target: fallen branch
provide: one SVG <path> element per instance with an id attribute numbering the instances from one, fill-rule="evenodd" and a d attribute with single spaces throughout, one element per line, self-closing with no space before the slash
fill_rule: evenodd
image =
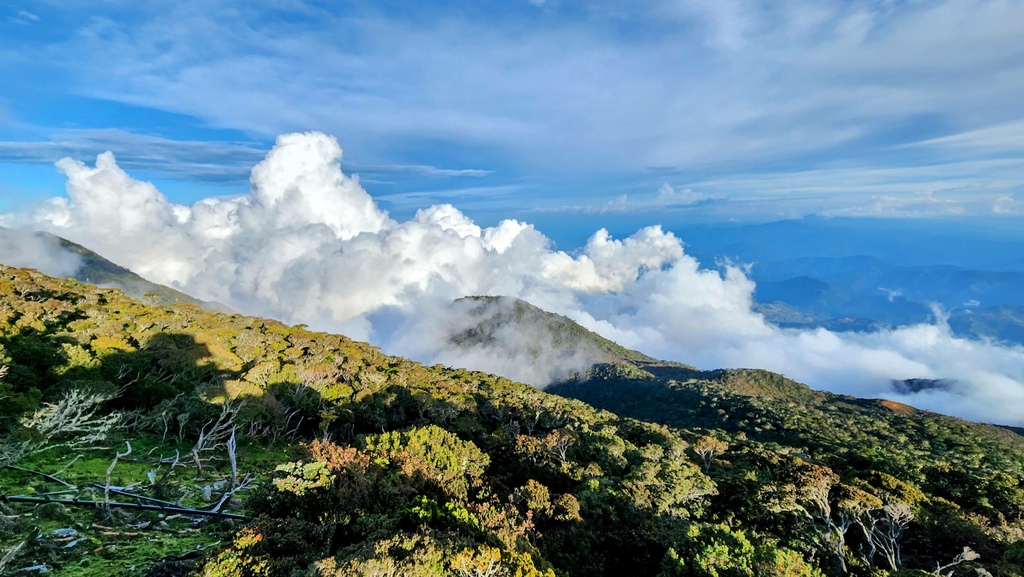
<path id="1" fill-rule="evenodd" d="M 210 511 L 215 512 L 220 511 L 222 507 L 226 506 L 235 493 L 247 487 L 256 478 L 251 474 L 247 474 L 240 484 L 239 484 L 232 489 L 224 493 L 221 497 L 219 501 Z"/>
<path id="2" fill-rule="evenodd" d="M 170 513 L 178 513 L 186 515 L 211 516 L 218 516 L 224 518 L 240 520 L 249 520 L 249 517 L 243 515 L 187 508 L 136 503 L 108 502 L 76 499 L 70 500 L 64 500 L 19 496 L 0 496 L 0 501 L 7 503 L 13 502 L 34 503 L 56 503 L 68 506 L 85 506 L 122 508 Z"/>
<path id="3" fill-rule="evenodd" d="M 5 468 L 16 470 L 40 476 L 57 483 L 61 484 L 70 489 L 76 489 L 76 487 L 54 476 L 49 474 L 12 465 L 4 465 Z"/>
<path id="4" fill-rule="evenodd" d="M 8 549 L 0 559 L 0 572 L 2 572 L 7 565 L 9 563 L 16 557 L 19 552 L 29 541 L 25 540 Z"/>
<path id="5" fill-rule="evenodd" d="M 130 497 L 139 500 L 143 500 L 151 502 L 158 503 L 173 507 L 179 507 L 181 506 L 177 503 L 158 499 L 142 495 L 138 495 L 111 487 L 107 487 L 102 484 L 94 483 L 91 485 L 96 488 L 108 490 L 110 492 L 118 495 Z"/>
<path id="6" fill-rule="evenodd" d="M 72 493 L 78 493 L 77 489 L 67 489 L 69 490 L 54 491 L 39 493 L 34 494 L 39 495 L 46 497 L 53 495 L 60 495 Z"/>

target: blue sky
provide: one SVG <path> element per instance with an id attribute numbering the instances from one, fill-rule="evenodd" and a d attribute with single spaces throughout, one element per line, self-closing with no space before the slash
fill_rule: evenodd
<path id="1" fill-rule="evenodd" d="M 6 0 L 0 7 L 0 208 L 12 211 L 63 191 L 64 180 L 52 163 L 66 155 L 89 163 L 107 149 L 133 177 L 151 181 L 175 203 L 247 191 L 248 171 L 284 132 L 319 130 L 336 136 L 345 150 L 344 170 L 355 174 L 383 207 L 400 217 L 433 203 L 450 202 L 485 224 L 506 216 L 556 223 L 559 216 L 645 214 L 709 220 L 762 220 L 811 214 L 896 217 L 1015 216 L 1024 210 L 1024 1 L 791 0 L 779 1 L 558 1 L 338 2 L 185 0 L 170 2 Z"/>

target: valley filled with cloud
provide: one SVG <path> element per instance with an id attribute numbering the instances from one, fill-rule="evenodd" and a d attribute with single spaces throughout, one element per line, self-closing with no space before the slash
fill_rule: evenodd
<path id="1" fill-rule="evenodd" d="M 174 204 L 156 187 L 125 172 L 111 153 L 100 154 L 92 165 L 67 157 L 56 164 L 67 179 L 67 195 L 49 199 L 28 211 L 0 216 L 0 225 L 47 231 L 83 245 L 151 280 L 250 315 L 266 316 L 367 340 L 391 354 L 500 373 L 544 387 L 563 363 L 586 365 L 587 358 L 567 360 L 557 352 L 526 370 L 518 359 L 451 346 L 450 334 L 466 323 L 464 311 L 451 302 L 466 295 L 515 296 L 551 312 L 563 314 L 607 338 L 656 357 L 695 365 L 699 368 L 750 367 L 769 369 L 817 388 L 864 397 L 882 397 L 970 419 L 1023 426 L 1024 348 L 955 337 L 937 310 L 935 322 L 862 333 L 777 328 L 753 310 L 755 285 L 741 263 L 701 263 L 686 253 L 681 239 L 653 223 L 622 239 L 597 229 L 579 251 L 561 252 L 531 224 L 511 219 L 482 228 L 451 204 L 424 206 L 410 220 L 398 221 L 380 208 L 358 180 L 342 172 L 342 151 L 337 139 L 320 132 L 283 134 L 265 158 L 252 169 L 249 194 L 207 198 L 190 205 Z M 49 274 L 66 274 L 76 263 L 57 247 L 37 240 L 14 265 L 34 266 Z M 894 389 L 893 380 L 933 379 L 941 385 L 916 392 Z M 508 335 L 508 339 L 531 339 L 530 335 Z"/>

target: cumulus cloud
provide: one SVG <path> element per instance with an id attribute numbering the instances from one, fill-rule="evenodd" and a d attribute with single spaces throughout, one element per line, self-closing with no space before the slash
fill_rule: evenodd
<path id="1" fill-rule="evenodd" d="M 680 239 L 654 225 L 625 239 L 615 239 L 601 229 L 575 254 L 552 250 L 550 241 L 531 225 L 510 219 L 484 229 L 450 204 L 423 208 L 409 221 L 399 222 L 380 209 L 357 181 L 341 172 L 342 151 L 334 138 L 318 133 L 282 135 L 265 159 L 252 170 L 250 193 L 236 198 L 205 199 L 190 206 L 175 205 L 150 184 L 137 181 L 122 170 L 111 154 L 101 154 L 93 167 L 67 158 L 57 165 L 68 177 L 68 197 L 50 200 L 31 217 L 37 226 L 89 247 L 151 279 L 247 313 L 270 316 L 375 342 L 391 353 L 504 373 L 541 385 L 553 377 L 549 366 L 516 372 L 521 357 L 496 351 L 552 349 L 539 335 L 499 334 L 499 347 L 453 350 L 449 335 L 467 322 L 467 312 L 451 302 L 466 295 L 504 295 L 518 297 L 549 311 L 564 314 L 608 338 L 653 355 L 709 368 L 744 366 L 770 369 L 820 388 L 865 396 L 882 396 L 970 418 L 1022 425 L 1024 416 L 1006 410 L 1024 402 L 1024 349 L 955 338 L 942 322 L 868 334 L 783 330 L 770 325 L 752 309 L 754 285 L 741 267 L 728 264 L 709 270 L 685 253 Z M 948 388 L 911 393 L 894 391 L 892 379 L 947 379 Z M 552 351 L 539 364 L 583 362 Z"/>
<path id="2" fill-rule="evenodd" d="M 1020 204 L 1013 196 L 1006 195 L 998 198 L 992 207 L 992 211 L 997 214 L 1011 214 L 1020 212 Z"/>
<path id="3" fill-rule="evenodd" d="M 684 188 L 677 191 L 670 185 L 666 182 L 659 190 L 657 196 L 657 203 L 661 205 L 691 205 L 710 198 L 709 196 L 696 192 L 688 188 Z"/>

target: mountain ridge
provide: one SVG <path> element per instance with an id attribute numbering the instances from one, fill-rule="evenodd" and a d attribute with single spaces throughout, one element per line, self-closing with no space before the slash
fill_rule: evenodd
<path id="1" fill-rule="evenodd" d="M 0 226 L 0 241 L 6 239 L 13 244 L 21 239 L 35 238 L 47 243 L 55 249 L 65 251 L 79 259 L 79 264 L 73 274 L 67 276 L 81 282 L 102 287 L 117 288 L 131 298 L 162 305 L 191 304 L 210 310 L 230 314 L 234 312 L 224 304 L 198 299 L 171 287 L 152 282 L 125 267 L 119 265 L 83 246 L 59 236 L 46 232 L 25 232 Z M 1 261 L 0 264 L 9 264 Z"/>

